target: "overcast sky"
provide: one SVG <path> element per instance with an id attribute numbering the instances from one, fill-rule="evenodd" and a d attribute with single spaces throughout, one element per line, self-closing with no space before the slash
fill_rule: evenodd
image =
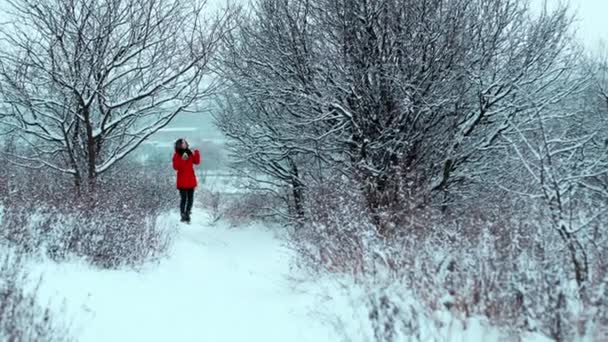
<path id="1" fill-rule="evenodd" d="M 608 0 L 568 0 L 572 7 L 576 12 L 578 19 L 577 25 L 579 35 L 587 47 L 594 49 L 598 47 L 599 41 L 602 40 L 606 43 L 608 43 Z M 564 0 L 547 0 L 548 5 L 554 5 L 564 3 Z M 538 5 L 542 4 L 544 0 L 532 0 Z"/>
<path id="2" fill-rule="evenodd" d="M 597 44 L 600 39 L 607 43 L 608 43 L 608 22 L 607 18 L 608 12 L 608 0 L 574 0 L 573 4 L 577 10 L 580 18 L 580 33 L 587 43 Z"/>

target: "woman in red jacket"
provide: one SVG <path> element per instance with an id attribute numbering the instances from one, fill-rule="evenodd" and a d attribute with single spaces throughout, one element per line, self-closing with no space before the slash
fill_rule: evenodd
<path id="1" fill-rule="evenodd" d="M 178 139 L 175 144 L 175 151 L 172 162 L 173 167 L 177 174 L 177 188 L 179 191 L 181 200 L 180 204 L 181 222 L 190 222 L 190 218 L 193 202 L 194 191 L 197 186 L 197 180 L 193 165 L 200 165 L 200 154 L 199 150 L 190 151 L 187 141 L 184 139 Z"/>

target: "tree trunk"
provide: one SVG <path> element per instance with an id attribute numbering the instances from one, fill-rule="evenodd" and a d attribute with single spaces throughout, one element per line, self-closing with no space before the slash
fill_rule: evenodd
<path id="1" fill-rule="evenodd" d="M 74 174 L 74 183 L 75 189 L 79 192 L 81 188 L 82 184 L 82 180 L 80 175 L 78 171 Z"/>
<path id="2" fill-rule="evenodd" d="M 291 181 L 292 189 L 292 193 L 294 200 L 294 207 L 297 221 L 301 223 L 304 218 L 304 186 L 299 179 L 299 172 L 297 167 L 294 162 L 290 160 L 290 165 L 292 174 Z"/>
<path id="3" fill-rule="evenodd" d="M 584 284 L 588 279 L 588 258 L 583 246 L 574 235 L 569 233 L 566 227 L 560 224 L 558 231 L 560 236 L 565 244 L 567 248 L 569 253 L 569 257 L 572 263 L 574 269 L 575 279 L 580 290 Z"/>
<path id="4" fill-rule="evenodd" d="M 304 193 L 302 184 L 297 180 L 294 178 L 292 181 L 292 189 L 294 200 L 294 207 L 297 221 L 301 222 L 304 218 L 303 197 L 303 193 Z"/>
<path id="5" fill-rule="evenodd" d="M 567 243 L 570 257 L 574 267 L 575 276 L 579 290 L 587 280 L 588 276 L 588 262 L 586 253 L 583 247 L 577 239 L 571 236 L 569 236 Z"/>
<path id="6" fill-rule="evenodd" d="M 87 168 L 88 180 L 91 185 L 95 182 L 96 174 L 96 163 L 97 157 L 96 142 L 94 136 L 93 128 L 90 121 L 90 115 L 89 108 L 83 109 L 85 122 L 86 131 L 87 155 Z"/>

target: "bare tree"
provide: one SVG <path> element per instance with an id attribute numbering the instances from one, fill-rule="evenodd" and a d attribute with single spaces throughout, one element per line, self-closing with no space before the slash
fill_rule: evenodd
<path id="1" fill-rule="evenodd" d="M 577 61 L 573 60 L 569 63 L 563 64 L 564 68 L 557 82 L 552 83 L 543 96 L 529 96 L 530 107 L 529 114 L 507 119 L 508 128 L 502 131 L 500 137 L 509 143 L 511 150 L 502 158 L 518 160 L 519 167 L 514 165 L 504 170 L 509 173 L 499 173 L 503 183 L 508 179 L 516 186 L 516 192 L 524 197 L 540 199 L 549 219 L 549 224 L 562 240 L 569 257 L 577 283 L 581 286 L 589 279 L 591 246 L 593 245 L 593 227 L 602 223 L 608 209 L 608 194 L 594 184 L 600 179 L 608 175 L 608 151 L 605 146 L 606 132 L 608 125 L 597 114 L 596 101 L 587 101 L 597 97 L 597 89 L 588 71 L 576 66 Z"/>
<path id="2" fill-rule="evenodd" d="M 73 176 L 78 186 L 85 177 L 92 181 L 134 150 L 149 136 L 166 125 L 179 113 L 193 109 L 213 88 L 213 82 L 207 82 L 208 64 L 227 25 L 228 11 L 215 18 L 204 15 L 204 2 L 184 0 L 26 0 L 10 1 L 12 25 L 1 29 L 0 78 L 2 123 L 17 130 L 21 143 L 31 147 L 28 155 L 13 155 L 11 159 L 21 165 L 29 167 L 47 167 Z"/>
<path id="3" fill-rule="evenodd" d="M 593 132 L 593 137 L 589 143 L 593 148 L 593 154 L 588 153 L 587 158 L 591 159 L 596 158 L 598 163 L 604 162 L 608 154 L 608 56 L 605 52 L 597 58 L 592 59 L 590 71 L 593 76 L 589 87 L 586 93 L 583 97 L 584 101 L 583 105 L 586 111 L 584 118 L 577 126 L 582 128 L 587 133 Z M 608 202 L 608 171 L 603 173 L 589 174 L 580 184 L 593 194 L 597 198 Z"/>
<path id="4" fill-rule="evenodd" d="M 272 159 L 288 170 L 288 165 L 296 165 L 300 189 L 322 177 L 302 174 L 301 170 L 319 169 L 323 172 L 341 172 L 357 180 L 366 196 L 369 209 L 379 217 L 383 211 L 400 208 L 406 192 L 427 203 L 438 194 L 448 194 L 453 186 L 473 181 L 487 162 L 487 150 L 506 127 L 506 120 L 520 113 L 529 106 L 524 96 L 540 96 L 562 68 L 559 64 L 569 45 L 568 30 L 571 21 L 566 8 L 544 13 L 539 17 L 532 17 L 525 1 L 403 0 L 284 1 L 262 0 L 239 31 L 239 39 L 232 39 L 223 55 L 225 72 L 235 96 L 231 98 L 232 114 L 224 117 L 224 130 L 235 139 L 237 151 L 246 151 L 247 162 L 264 166 L 259 170 L 276 180 L 276 169 L 267 171 Z M 240 108 L 234 106 L 235 99 L 244 105 Z"/>
<path id="5" fill-rule="evenodd" d="M 295 218 L 304 216 L 304 192 L 308 178 L 318 170 L 320 164 L 327 165 L 332 154 L 322 152 L 332 148 L 337 155 L 336 144 L 327 143 L 333 136 L 325 132 L 322 123 L 331 118 L 332 113 L 324 113 L 318 104 L 307 95 L 319 94 L 313 82 L 314 72 L 311 68 L 317 61 L 313 56 L 312 46 L 315 27 L 310 24 L 310 3 L 302 1 L 271 1 L 262 0 L 256 4 L 251 14 L 240 19 L 239 29 L 227 37 L 221 55 L 220 72 L 229 84 L 221 102 L 224 109 L 217 118 L 218 125 L 231 140 L 237 166 L 256 181 L 258 190 L 270 191 L 289 202 Z M 288 188 L 289 197 L 284 198 L 283 188 Z"/>

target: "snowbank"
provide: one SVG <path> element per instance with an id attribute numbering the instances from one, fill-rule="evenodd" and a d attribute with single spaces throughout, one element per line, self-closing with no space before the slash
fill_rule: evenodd
<path id="1" fill-rule="evenodd" d="M 315 300 L 311 295 L 293 291 L 289 279 L 290 253 L 270 231 L 260 226 L 251 226 L 232 229 L 218 224 L 212 228 L 205 226 L 207 219 L 204 212 L 195 212 L 193 224 L 189 226 L 179 225 L 179 232 L 168 259 L 149 265 L 139 272 L 120 270 L 98 270 L 77 261 L 63 264 L 45 263 L 34 266 L 46 278 L 40 290 L 41 301 L 65 299 L 65 311 L 73 320 L 80 341 L 314 341 L 337 341 L 331 328 L 318 319 L 309 315 Z M 178 221 L 177 214 L 165 218 L 173 223 Z"/>
<path id="2" fill-rule="evenodd" d="M 42 302 L 63 303 L 61 309 L 73 323 L 79 341 L 249 341 L 253 342 L 292 341 L 330 342 L 339 341 L 361 342 L 382 341 L 479 341 L 488 342 L 510 340 L 509 336 L 489 326 L 480 318 L 462 322 L 446 312 L 433 313 L 424 308 L 405 289 L 381 287 L 378 283 L 362 284 L 348 278 L 314 276 L 293 267 L 294 254 L 273 231 L 261 225 L 247 225 L 232 229 L 221 221 L 211 227 L 208 213 L 196 210 L 192 225 L 177 225 L 178 217 L 174 214 L 165 216 L 167 229 L 178 229 L 167 259 L 148 265 L 138 272 L 125 270 L 98 270 L 80 261 L 58 264 L 50 262 L 33 265 L 32 269 L 45 277 L 39 293 Z M 541 336 L 531 335 L 522 340 L 531 342 L 549 341 Z"/>

